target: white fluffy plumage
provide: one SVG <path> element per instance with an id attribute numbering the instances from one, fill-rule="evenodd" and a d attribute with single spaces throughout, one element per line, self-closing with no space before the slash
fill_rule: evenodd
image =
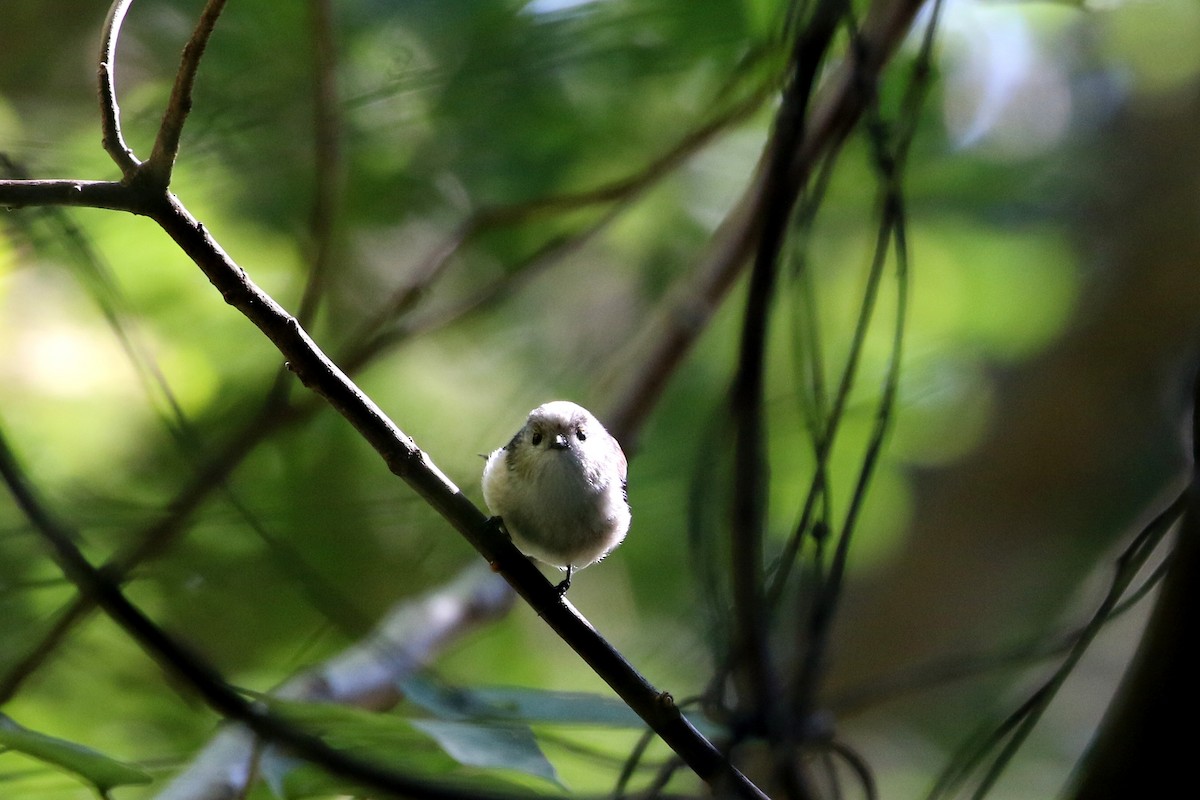
<path id="1" fill-rule="evenodd" d="M 525 424 L 507 444 L 488 455 L 482 481 L 484 499 L 491 512 L 501 518 L 515 545 L 526 555 L 569 572 L 559 590 L 568 588 L 573 571 L 596 563 L 622 542 L 630 527 L 631 515 L 626 493 L 627 461 L 618 443 L 589 411 L 569 401 L 553 401 L 532 409 Z"/>

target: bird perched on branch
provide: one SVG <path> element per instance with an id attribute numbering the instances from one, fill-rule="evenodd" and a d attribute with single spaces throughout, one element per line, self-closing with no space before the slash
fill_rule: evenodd
<path id="1" fill-rule="evenodd" d="M 526 555 L 566 571 L 568 576 L 556 587 L 561 595 L 569 588 L 573 572 L 597 562 L 619 545 L 628 533 L 631 517 L 626 491 L 627 461 L 618 443 L 589 411 L 569 401 L 551 401 L 532 410 L 523 426 L 509 443 L 488 455 L 482 481 L 484 499 L 491 512 L 501 518 L 515 545 Z"/>

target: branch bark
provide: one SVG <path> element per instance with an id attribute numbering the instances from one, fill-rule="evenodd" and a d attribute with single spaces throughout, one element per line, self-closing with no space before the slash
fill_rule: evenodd
<path id="1" fill-rule="evenodd" d="M 141 164 L 125 141 L 121 130 L 120 112 L 115 85 L 115 69 L 116 47 L 121 27 L 132 0 L 116 0 L 111 5 L 103 27 L 101 50 L 98 69 L 98 78 L 103 148 L 110 156 L 128 180 Z"/>
<path id="2" fill-rule="evenodd" d="M 151 183 L 165 188 L 169 185 L 175 161 L 178 155 L 183 128 L 192 106 L 192 93 L 195 77 L 209 39 L 225 4 L 225 0 L 208 0 L 190 39 L 185 46 L 181 58 L 181 64 L 149 159 L 140 170 Z"/>

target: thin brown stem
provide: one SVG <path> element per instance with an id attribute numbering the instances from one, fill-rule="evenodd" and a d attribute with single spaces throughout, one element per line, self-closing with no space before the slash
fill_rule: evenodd
<path id="1" fill-rule="evenodd" d="M 192 106 L 192 93 L 197 72 L 208 41 L 225 4 L 225 0 L 208 0 L 194 30 L 182 53 L 181 62 L 150 158 L 144 168 L 148 180 L 156 185 L 166 188 L 170 183 L 172 172 L 179 150 L 180 141 L 185 123 Z"/>
<path id="2" fill-rule="evenodd" d="M 488 283 L 448 308 L 379 332 L 373 336 L 360 339 L 363 343 L 350 349 L 345 358 L 347 364 L 356 365 L 365 359 L 371 359 L 382 350 L 393 346 L 399 341 L 445 326 L 449 321 L 463 318 L 475 310 L 488 306 L 501 298 L 512 294 L 534 277 L 583 247 L 597 236 L 626 208 L 624 203 L 610 209 L 600 218 L 586 228 L 574 233 L 550 240 L 520 262 L 511 266 L 506 274 Z"/>
<path id="3" fill-rule="evenodd" d="M 71 179 L 51 180 L 0 180 L 0 208 L 15 209 L 27 207 L 48 206 L 84 207 L 123 211 L 139 214 L 143 213 L 138 197 L 127 191 L 127 187 L 120 182 L 75 180 Z"/>
<path id="4" fill-rule="evenodd" d="M 141 163 L 126 143 L 121 130 L 120 111 L 115 88 L 115 65 L 117 44 L 121 27 L 132 0 L 114 0 L 110 8 L 102 30 L 102 39 L 98 70 L 98 88 L 100 103 L 103 147 L 120 169 L 124 178 L 129 179 L 136 173 Z"/>
<path id="5" fill-rule="evenodd" d="M 631 175 L 579 192 L 541 198 L 524 203 L 482 210 L 478 215 L 479 226 L 486 228 L 527 220 L 542 215 L 573 210 L 627 199 L 654 184 L 673 171 L 722 132 L 762 107 L 769 94 L 765 87 L 753 92 L 703 124 L 687 133 L 668 150 Z"/>

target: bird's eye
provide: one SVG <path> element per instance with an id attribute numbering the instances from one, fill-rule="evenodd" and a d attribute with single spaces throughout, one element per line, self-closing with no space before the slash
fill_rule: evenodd
<path id="1" fill-rule="evenodd" d="M 538 446 L 542 441 L 543 437 L 541 432 L 535 431 L 531 437 L 531 442 L 534 447 Z"/>
<path id="2" fill-rule="evenodd" d="M 576 437 L 580 442 L 585 441 L 587 437 L 583 429 L 579 428 L 576 432 Z"/>

